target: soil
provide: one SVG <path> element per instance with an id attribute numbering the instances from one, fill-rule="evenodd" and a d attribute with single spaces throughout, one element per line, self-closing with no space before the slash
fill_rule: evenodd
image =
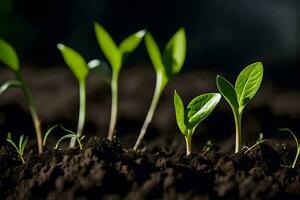
<path id="1" fill-rule="evenodd" d="M 1 147 L 0 158 L 0 199 L 285 199 L 300 199 L 300 168 L 292 169 L 283 166 L 284 151 L 278 147 L 274 148 L 268 144 L 260 144 L 247 153 L 241 153 L 228 155 L 220 152 L 217 146 L 211 146 L 210 148 L 189 156 L 181 155 L 174 149 L 164 149 L 157 151 L 144 148 L 144 151 L 125 150 L 119 140 L 115 139 L 111 142 L 103 138 L 97 137 L 92 137 L 84 143 L 84 150 L 75 149 L 55 150 L 48 148 L 41 156 L 32 149 L 26 156 L 26 164 L 22 165 L 12 148 L 6 145 Z"/>

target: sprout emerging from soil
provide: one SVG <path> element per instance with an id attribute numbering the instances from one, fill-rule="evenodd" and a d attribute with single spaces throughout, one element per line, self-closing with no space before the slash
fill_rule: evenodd
<path id="1" fill-rule="evenodd" d="M 166 85 L 170 79 L 173 75 L 179 73 L 184 63 L 186 54 L 186 37 L 184 28 L 180 28 L 172 37 L 167 44 L 162 55 L 157 44 L 151 34 L 147 31 L 145 38 L 145 42 L 148 53 L 154 68 L 156 72 L 156 84 L 154 93 L 150 107 L 144 122 L 137 140 L 134 146 L 135 151 L 142 142 L 145 135 L 148 127 L 152 119 L 159 100 L 162 93 Z"/>
<path id="2" fill-rule="evenodd" d="M 12 139 L 11 135 L 9 132 L 6 139 L 6 141 L 9 143 L 14 147 L 17 152 L 22 163 L 25 164 L 25 161 L 23 157 L 25 147 L 27 146 L 28 141 L 28 137 L 26 136 L 24 140 L 24 135 L 21 135 L 19 139 L 19 143 L 18 146 L 16 145 Z"/>
<path id="3" fill-rule="evenodd" d="M 295 168 L 296 164 L 297 163 L 300 152 L 300 148 L 298 140 L 295 134 L 288 128 L 282 128 L 278 130 L 283 131 L 290 133 L 293 137 L 295 141 L 297 149 L 296 153 L 295 158 L 292 165 L 291 164 L 291 168 Z"/>
<path id="4" fill-rule="evenodd" d="M 127 58 L 137 47 L 140 43 L 145 34 L 144 30 L 139 31 L 131 35 L 124 39 L 118 47 L 108 32 L 98 23 L 94 23 L 94 27 L 97 40 L 102 51 L 104 55 L 110 64 L 112 69 L 112 74 L 110 80 L 112 97 L 111 110 L 111 116 L 108 135 L 108 140 L 112 140 L 115 130 L 116 123 L 117 119 L 118 105 L 118 84 L 119 74 L 122 66 Z"/>
<path id="5" fill-rule="evenodd" d="M 57 47 L 60 51 L 65 61 L 77 79 L 79 83 L 79 94 L 80 98 L 79 107 L 79 114 L 77 130 L 78 137 L 80 136 L 84 127 L 86 111 L 86 80 L 89 73 L 89 69 L 84 59 L 79 53 L 72 49 L 62 44 L 58 44 Z M 71 138 L 70 144 L 70 148 L 74 148 L 76 140 L 76 138 L 74 137 L 68 137 Z"/>
<path id="6" fill-rule="evenodd" d="M 192 150 L 191 140 L 196 127 L 211 113 L 221 99 L 221 95 L 218 93 L 209 93 L 200 95 L 193 99 L 188 105 L 186 109 L 185 110 L 184 105 L 179 95 L 175 90 L 174 93 L 174 104 L 177 124 L 182 134 L 185 138 L 186 144 L 186 154 L 189 155 L 191 154 Z"/>
<path id="7" fill-rule="evenodd" d="M 38 152 L 41 153 L 43 152 L 42 138 L 43 138 L 40 125 L 40 120 L 34 103 L 32 95 L 28 86 L 26 82 L 23 78 L 21 71 L 18 57 L 15 50 L 14 50 L 12 46 L 5 41 L 0 39 L 0 61 L 4 63 L 6 65 L 14 72 L 16 76 L 16 80 L 10 80 L 0 86 L 0 94 L 1 94 L 7 89 L 12 86 L 15 86 L 20 87 L 27 102 L 29 109 L 33 122 L 37 138 Z"/>
<path id="8" fill-rule="evenodd" d="M 44 136 L 43 142 L 43 146 L 46 146 L 46 144 L 48 137 L 50 134 L 50 132 L 51 134 L 53 130 L 58 127 L 58 124 L 57 124 L 55 125 L 54 125 L 47 130 Z"/>
<path id="9" fill-rule="evenodd" d="M 80 150 L 82 150 L 82 140 L 87 136 L 77 133 L 76 133 L 72 131 L 65 128 L 61 125 L 61 128 L 65 131 L 69 133 L 70 134 L 67 134 L 61 137 L 56 144 L 54 148 L 54 149 L 58 149 L 58 147 L 62 140 L 69 139 L 74 139 L 75 143 L 77 140 L 77 142 L 79 146 Z"/>
<path id="10" fill-rule="evenodd" d="M 216 80 L 218 89 L 225 99 L 228 102 L 232 109 L 235 121 L 236 137 L 235 153 L 240 152 L 242 143 L 242 129 L 241 125 L 242 115 L 245 107 L 254 96 L 257 92 L 259 88 L 263 78 L 263 66 L 261 62 L 256 62 L 246 67 L 239 75 L 237 79 L 234 86 L 228 81 L 224 78 L 218 75 Z"/>

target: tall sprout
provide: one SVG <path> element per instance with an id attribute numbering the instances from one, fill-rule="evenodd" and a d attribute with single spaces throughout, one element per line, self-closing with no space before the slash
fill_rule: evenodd
<path id="1" fill-rule="evenodd" d="M 9 88 L 9 87 L 14 86 L 20 87 L 28 105 L 29 109 L 33 122 L 36 134 L 38 148 L 38 152 L 41 153 L 43 152 L 43 147 L 42 143 L 43 139 L 41 128 L 40 121 L 34 102 L 32 95 L 26 81 L 24 79 L 21 72 L 18 56 L 17 56 L 16 52 L 12 46 L 4 40 L 0 39 L 0 61 L 4 63 L 7 66 L 13 71 L 16 77 L 16 79 L 14 80 L 10 80 L 6 82 L 0 86 L 0 94 L 1 94 Z"/>
<path id="2" fill-rule="evenodd" d="M 86 80 L 89 73 L 89 69 L 87 64 L 83 57 L 77 52 L 74 50 L 62 44 L 58 44 L 57 46 L 61 53 L 65 61 L 77 79 L 79 83 L 79 113 L 77 129 L 77 133 L 78 137 L 81 136 L 85 121 L 86 111 Z M 70 145 L 69 143 L 70 148 L 74 148 L 76 142 L 76 138 L 74 137 L 69 137 L 71 138 Z"/>
<path id="3" fill-rule="evenodd" d="M 135 50 L 139 44 L 145 33 L 144 29 L 129 36 L 121 42 L 121 43 L 118 47 L 108 32 L 99 24 L 95 22 L 94 26 L 96 37 L 100 47 L 104 55 L 110 64 L 112 68 L 112 76 L 110 80 L 111 86 L 112 101 L 111 104 L 111 116 L 108 135 L 108 140 L 112 140 L 114 133 L 117 120 L 118 104 L 118 83 L 119 75 L 121 68 L 129 54 Z"/>
<path id="4" fill-rule="evenodd" d="M 170 79 L 173 75 L 179 73 L 184 63 L 186 54 L 186 37 L 184 28 L 180 28 L 172 37 L 167 44 L 162 55 L 157 44 L 152 36 L 149 32 L 146 33 L 145 40 L 146 47 L 151 61 L 156 72 L 156 84 L 154 93 L 151 104 L 142 127 L 137 140 L 134 146 L 134 148 L 136 151 L 142 142 L 145 135 L 148 127 L 152 119 L 161 95 L 166 85 Z"/>

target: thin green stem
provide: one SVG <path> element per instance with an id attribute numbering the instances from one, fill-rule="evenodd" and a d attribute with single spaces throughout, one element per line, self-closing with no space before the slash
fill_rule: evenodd
<path id="1" fill-rule="evenodd" d="M 295 168 L 297 162 L 300 152 L 300 148 L 298 148 L 297 151 L 294 161 L 292 165 L 292 168 Z"/>
<path id="2" fill-rule="evenodd" d="M 21 82 L 22 86 L 21 88 L 26 100 L 29 107 L 29 109 L 33 122 L 36 134 L 38 147 L 38 152 L 41 153 L 43 152 L 43 142 L 40 122 L 34 103 L 32 95 L 27 84 L 24 80 L 20 72 L 18 71 L 14 73 L 16 74 L 16 76 L 20 82 Z"/>
<path id="3" fill-rule="evenodd" d="M 163 89 L 165 85 L 164 81 L 163 83 L 163 78 L 161 73 L 159 73 L 157 74 L 156 85 L 154 93 L 151 104 L 149 109 L 142 127 L 137 140 L 134 146 L 134 150 L 137 150 L 140 145 L 141 144 L 146 133 L 148 127 L 150 123 L 151 122 L 155 111 L 159 100 Z"/>
<path id="4" fill-rule="evenodd" d="M 111 116 L 109 128 L 108 137 L 106 138 L 111 141 L 113 137 L 115 129 L 117 119 L 118 101 L 118 80 L 119 72 L 117 71 L 113 71 L 112 79 L 111 84 L 111 93 L 112 97 L 111 108 Z"/>
<path id="5" fill-rule="evenodd" d="M 242 110 L 241 112 L 235 111 L 233 111 L 234 115 L 235 123 L 236 134 L 236 138 L 235 153 L 236 153 L 240 152 L 242 143 L 242 133 L 241 124 L 242 114 Z"/>
<path id="6" fill-rule="evenodd" d="M 19 154 L 19 157 L 23 165 L 25 164 L 25 159 L 24 161 L 23 155 Z"/>
<path id="7" fill-rule="evenodd" d="M 79 84 L 79 94 L 80 98 L 79 107 L 79 112 L 78 123 L 77 130 L 78 138 L 82 133 L 82 131 L 84 127 L 86 112 L 86 81 L 80 81 Z M 69 146 L 70 148 L 74 148 L 76 143 L 76 138 L 71 138 L 71 140 Z"/>
<path id="8" fill-rule="evenodd" d="M 186 145 L 186 155 L 189 156 L 191 154 L 192 150 L 192 145 L 191 140 L 192 136 L 189 136 L 189 135 L 185 137 Z"/>

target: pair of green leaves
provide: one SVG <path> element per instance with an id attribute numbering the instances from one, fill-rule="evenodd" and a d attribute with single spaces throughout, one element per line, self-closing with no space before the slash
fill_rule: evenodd
<path id="1" fill-rule="evenodd" d="M 140 43 L 142 38 L 144 37 L 145 31 L 143 30 L 137 32 L 129 36 L 120 43 L 119 48 L 116 44 L 110 35 L 100 24 L 96 23 L 94 23 L 94 27 L 97 40 L 102 51 L 104 55 L 110 64 L 113 70 L 114 71 L 119 72 L 119 69 L 120 71 L 122 65 L 130 53 L 132 53 L 137 47 Z"/>
<path id="2" fill-rule="evenodd" d="M 186 37 L 184 28 L 180 28 L 172 37 L 167 44 L 164 49 L 164 50 L 162 55 L 157 44 L 152 36 L 149 32 L 146 33 L 145 40 L 146 47 L 150 58 L 155 70 L 157 74 L 161 75 L 165 83 L 170 79 L 173 74 L 175 74 L 179 73 L 184 63 L 186 55 Z"/>
<path id="3" fill-rule="evenodd" d="M 234 86 L 228 81 L 224 78 L 218 75 L 216 80 L 218 89 L 223 96 L 230 105 L 233 110 L 242 113 L 242 112 L 244 108 L 254 96 L 257 92 L 259 88 L 263 78 L 263 66 L 261 62 L 257 62 L 248 66 L 241 72 L 237 78 Z"/>
<path id="4" fill-rule="evenodd" d="M 18 145 L 13 141 L 10 133 L 8 133 L 6 140 L 9 143 L 14 147 L 18 154 L 23 164 L 25 164 L 25 161 L 23 157 L 24 152 L 26 145 L 27 147 L 28 141 L 28 137 L 23 135 L 20 136 Z"/>
<path id="5" fill-rule="evenodd" d="M 218 93 L 209 93 L 200 95 L 193 99 L 188 105 L 186 109 L 185 110 L 184 105 L 178 93 L 175 90 L 174 95 L 174 104 L 176 116 L 176 120 L 179 127 L 182 133 L 185 137 L 191 137 L 197 125 L 201 123 L 205 118 L 209 116 L 220 100 L 222 96 Z"/>

